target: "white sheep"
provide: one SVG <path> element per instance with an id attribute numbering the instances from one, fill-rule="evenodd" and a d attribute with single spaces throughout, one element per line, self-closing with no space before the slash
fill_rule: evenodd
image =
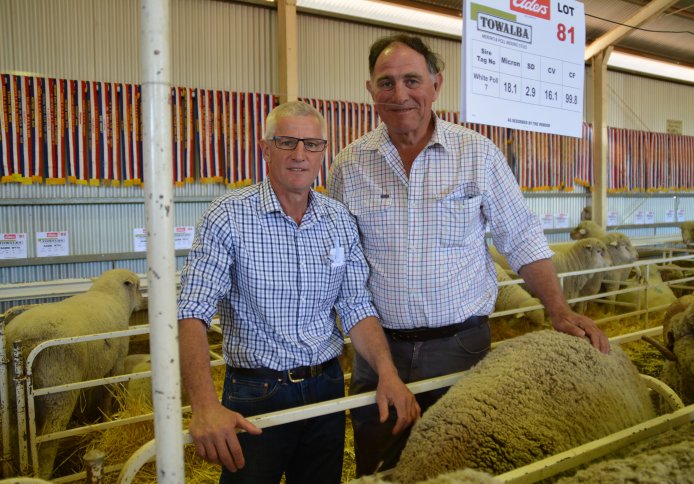
<path id="1" fill-rule="evenodd" d="M 664 321 L 663 328 L 663 335 L 664 347 L 657 344 L 653 339 L 646 339 L 657 347 L 666 359 L 659 378 L 675 391 L 680 397 L 685 405 L 694 404 L 694 305 L 692 296 L 685 296 L 671 305 L 668 311 L 672 316 Z M 675 311 L 684 306 L 684 310 Z"/>
<path id="2" fill-rule="evenodd" d="M 606 356 L 593 348 L 587 340 L 550 330 L 526 334 L 502 343 L 469 371 L 435 404 L 417 422 L 392 476 L 394 482 L 412 483 L 447 472 L 468 467 L 494 474 L 502 473 L 597 439 L 650 419 L 656 416 L 646 385 L 631 362 L 620 348 L 614 346 Z"/>
<path id="3" fill-rule="evenodd" d="M 586 238 L 574 242 L 570 248 L 564 252 L 555 252 L 552 260 L 558 273 L 570 272 L 608 267 L 612 264 L 607 248 L 603 242 L 596 238 Z M 578 275 L 564 278 L 563 283 L 563 293 L 567 300 L 581 296 L 598 294 L 604 275 L 603 271 L 598 273 Z M 584 313 L 586 305 L 584 301 L 575 304 L 574 309 L 580 313 Z"/>
<path id="4" fill-rule="evenodd" d="M 497 312 L 534 306 L 541 306 L 540 300 L 532 296 L 518 284 L 499 286 L 498 293 L 495 304 L 495 311 Z M 536 309 L 527 312 L 517 313 L 511 316 L 512 320 L 505 319 L 504 324 L 508 323 L 512 330 L 516 330 L 515 334 L 519 334 L 542 327 L 546 327 L 545 318 L 543 309 Z M 495 264 L 498 282 L 513 280 L 506 271 L 499 265 Z M 520 320 L 527 318 L 531 324 L 522 324 Z"/>
<path id="5" fill-rule="evenodd" d="M 570 235 L 573 240 L 581 240 L 590 237 L 597 238 L 604 242 L 610 255 L 612 265 L 621 265 L 630 264 L 638 260 L 639 255 L 627 235 L 617 232 L 606 232 L 600 226 L 593 222 L 589 221 L 582 221 L 577 227 L 572 230 Z M 627 281 L 632 270 L 630 267 L 623 269 L 618 269 L 604 273 L 603 280 L 603 286 L 606 291 L 613 291 L 618 289 Z M 637 278 L 641 276 L 641 270 L 637 267 L 633 269 Z M 610 302 L 616 300 L 615 294 L 609 297 Z"/>
<path id="6" fill-rule="evenodd" d="M 680 224 L 680 229 L 683 243 L 686 245 L 694 242 L 694 221 L 685 221 Z"/>
<path id="7" fill-rule="evenodd" d="M 559 479 L 556 484 L 603 483 L 615 483 L 637 482 L 688 483 L 694 482 L 694 425 L 684 425 L 680 428 L 663 433 L 619 452 L 625 456 L 609 458 L 592 464 L 585 469 L 577 471 L 574 475 Z"/>
<path id="8" fill-rule="evenodd" d="M 570 233 L 570 237 L 574 240 L 578 240 L 590 237 L 598 238 L 602 239 L 607 233 L 601 226 L 594 222 L 590 220 L 582 220 Z"/>
<path id="9" fill-rule="evenodd" d="M 21 340 L 23 359 L 37 345 L 47 340 L 122 330 L 127 330 L 131 313 L 142 306 L 144 302 L 139 290 L 139 278 L 135 273 L 124 269 L 113 269 L 105 272 L 95 280 L 89 290 L 56 303 L 41 304 L 33 307 L 12 319 L 6 328 L 8 357 L 14 342 Z M 118 338 L 55 346 L 42 351 L 35 361 L 33 367 L 33 386 L 38 389 L 121 374 L 128 349 L 128 338 Z M 41 435 L 63 430 L 67 427 L 78 400 L 79 391 L 69 391 L 38 397 L 36 403 L 36 414 L 37 434 Z M 43 479 L 51 476 L 58 445 L 58 441 L 49 441 L 39 447 L 39 474 Z M 13 426 L 16 433 L 16 421 Z"/>
<path id="10" fill-rule="evenodd" d="M 582 210 L 580 216 L 581 221 L 593 220 L 592 219 L 592 207 L 590 206 L 585 206 Z"/>

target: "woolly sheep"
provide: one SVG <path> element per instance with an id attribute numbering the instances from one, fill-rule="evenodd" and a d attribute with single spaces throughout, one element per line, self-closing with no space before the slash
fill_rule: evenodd
<path id="1" fill-rule="evenodd" d="M 610 256 L 604 243 L 596 238 L 586 238 L 573 243 L 570 249 L 565 252 L 554 253 L 552 260 L 558 273 L 571 272 L 576 271 L 609 267 L 611 263 Z M 567 300 L 581 296 L 593 295 L 598 293 L 605 273 L 599 273 L 578 275 L 565 278 L 563 282 L 563 293 Z M 574 304 L 575 311 L 582 313 L 585 309 L 585 301 Z"/>
<path id="2" fill-rule="evenodd" d="M 14 318 L 6 327 L 7 349 L 9 354 L 15 341 L 22 341 L 23 359 L 36 346 L 45 341 L 59 338 L 109 332 L 128 329 L 130 314 L 145 303 L 140 293 L 138 276 L 127 269 L 113 269 L 105 272 L 95 280 L 88 291 L 55 303 L 37 305 Z M 34 362 L 33 373 L 33 388 L 41 388 L 100 378 L 122 373 L 124 360 L 128 350 L 128 338 L 119 338 L 52 347 L 43 351 Z M 78 402 L 79 391 L 70 391 L 38 397 L 36 404 L 36 417 L 37 431 L 39 435 L 65 430 Z M 40 477 L 48 479 L 51 475 L 59 441 L 50 441 L 41 445 L 39 451 Z M 16 433 L 16 421 L 13 429 Z"/>
<path id="3" fill-rule="evenodd" d="M 582 220 L 570 233 L 570 237 L 574 240 L 578 240 L 591 237 L 598 238 L 604 237 L 607 233 L 601 226 L 594 222 L 590 220 Z"/>
<path id="4" fill-rule="evenodd" d="M 689 304 L 684 310 L 671 317 L 663 326 L 663 340 L 668 351 L 663 353 L 667 360 L 664 365 L 659 378 L 674 390 L 680 397 L 685 405 L 694 404 L 694 304 Z"/>
<path id="5" fill-rule="evenodd" d="M 590 206 L 585 206 L 582 210 L 580 216 L 581 221 L 593 220 L 592 219 L 592 207 Z"/>
<path id="6" fill-rule="evenodd" d="M 420 484 L 502 484 L 502 482 L 489 474 L 468 468 L 448 473 L 441 474 L 435 477 L 418 482 Z M 394 482 L 389 480 L 384 480 L 377 476 L 364 476 L 351 482 L 355 484 L 388 484 Z"/>
<path id="7" fill-rule="evenodd" d="M 573 240 L 581 240 L 590 237 L 594 237 L 599 239 L 604 242 L 610 255 L 612 265 L 620 265 L 629 264 L 638 260 L 639 254 L 632 244 L 630 238 L 623 234 L 618 232 L 606 232 L 598 225 L 591 221 L 583 221 L 577 227 L 572 230 L 570 235 Z M 624 282 L 628 280 L 630 274 L 632 269 L 627 268 L 606 272 L 603 276 L 603 285 L 606 291 L 613 291 L 619 289 Z M 633 269 L 639 278 L 642 274 L 638 267 Z M 612 302 L 616 299 L 614 295 L 608 297 Z"/>
<path id="8" fill-rule="evenodd" d="M 646 289 L 621 294 L 617 295 L 616 300 L 620 302 L 632 305 L 637 309 L 661 307 L 668 306 L 677 300 L 677 297 L 669 286 L 664 282 L 660 272 L 656 265 L 650 265 L 648 273 L 648 291 L 646 294 Z"/>
<path id="9" fill-rule="evenodd" d="M 499 286 L 498 294 L 495 304 L 495 311 L 503 311 L 541 305 L 540 300 L 532 296 L 518 284 Z M 545 326 L 544 309 L 538 309 L 527 312 L 514 314 L 511 317 L 516 320 L 510 322 L 511 329 L 521 329 L 516 327 L 521 323 L 517 321 L 525 316 L 534 328 Z M 495 264 L 497 275 L 497 282 L 513 280 L 500 265 Z M 527 326 L 523 332 L 532 329 Z"/>
<path id="10" fill-rule="evenodd" d="M 648 389 L 635 368 L 621 349 L 613 347 L 607 356 L 595 350 L 587 340 L 550 330 L 545 330 L 526 334 L 502 343 L 469 371 L 414 425 L 411 435 L 392 476 L 395 482 L 411 483 L 454 470 L 469 467 L 496 475 L 605 436 L 655 417 Z"/>
<path id="11" fill-rule="evenodd" d="M 694 470 L 694 425 L 684 425 L 679 429 L 669 431 L 620 452 L 626 456 L 601 461 L 577 472 L 572 476 L 559 479 L 556 484 L 575 484 L 584 483 L 619 484 L 629 482 L 651 482 L 678 483 L 693 482 Z"/>
<path id="12" fill-rule="evenodd" d="M 683 244 L 687 244 L 694 243 L 694 221 L 687 221 L 681 223 L 680 227 Z"/>

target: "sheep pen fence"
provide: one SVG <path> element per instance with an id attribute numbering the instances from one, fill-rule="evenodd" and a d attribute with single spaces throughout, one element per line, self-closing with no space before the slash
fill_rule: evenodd
<path id="1" fill-rule="evenodd" d="M 32 475 L 38 467 L 38 446 L 45 442 L 79 436 L 154 419 L 151 413 L 138 416 L 85 425 L 46 435 L 36 435 L 35 399 L 43 395 L 85 389 L 107 385 L 125 384 L 129 381 L 151 377 L 151 371 L 146 371 L 53 387 L 33 388 L 31 377 L 32 363 L 41 351 L 53 346 L 120 337 L 132 338 L 149 334 L 148 325 L 136 325 L 125 331 L 52 340 L 40 344 L 23 362 L 19 346 L 9 349 L 5 347 L 4 327 L 7 319 L 16 315 L 18 310 L 7 310 L 0 318 L 0 347 L 3 357 L 0 369 L 0 409 L 2 421 L 2 466 L 7 469 L 10 459 L 10 449 L 17 447 L 21 474 Z M 621 268 L 641 269 L 642 277 L 624 283 L 620 289 L 572 299 L 570 303 L 589 301 L 597 308 L 620 308 L 620 313 L 607 313 L 597 310 L 595 319 L 599 326 L 626 318 L 638 318 L 643 328 L 625 337 L 610 338 L 614 345 L 639 340 L 643 335 L 656 336 L 663 330 L 659 327 L 650 327 L 654 314 L 663 312 L 670 304 L 658 304 L 656 299 L 650 297 L 662 284 L 679 291 L 691 291 L 690 283 L 694 280 L 694 268 L 687 266 L 694 258 L 685 248 L 650 248 L 654 258 L 620 266 L 599 269 L 591 272 L 603 272 Z M 251 418 L 258 426 L 267 427 L 333 412 L 342 411 L 373 403 L 373 394 L 364 394 L 271 414 Z M 120 472 L 119 482 L 130 482 L 139 465 L 151 459 L 156 443 L 152 440 L 126 462 L 110 463 L 103 470 L 107 473 Z M 452 385 L 461 375 L 455 374 L 411 384 L 414 393 Z M 654 283 L 650 276 L 657 266 L 668 266 L 680 263 L 681 277 Z M 694 410 L 689 406 L 688 412 L 676 410 L 673 419 L 654 422 L 653 429 L 671 427 L 693 419 Z M 9 377 L 15 381 L 15 410 L 18 424 L 16 441 L 10 439 L 10 392 Z M 536 307 L 526 307 L 493 313 L 490 318 L 492 324 L 521 315 Z M 667 388 L 651 380 L 648 384 L 670 402 L 671 408 L 675 409 L 682 406 Z M 57 478 L 53 482 L 85 481 L 87 470 Z M 215 346 L 211 346 L 211 366 L 221 366 L 225 364 Z M 629 293 L 638 294 L 635 302 L 620 302 L 616 296 Z M 588 272 L 578 271 L 559 274 L 561 280 Z M 500 285 L 521 284 L 520 279 L 500 283 Z M 534 482 L 530 480 L 516 481 L 512 475 L 508 482 Z M 14 356 L 10 360 L 3 356 L 9 352 Z M 547 467 L 557 465 L 547 460 Z M 218 324 L 212 326 L 219 333 Z M 184 413 L 191 409 L 184 405 Z M 606 444 L 606 448 L 612 448 L 613 444 Z M 649 435 L 656 430 L 648 430 Z M 0 286 L 0 299 L 3 290 Z M 531 476 L 540 475 L 533 472 Z"/>

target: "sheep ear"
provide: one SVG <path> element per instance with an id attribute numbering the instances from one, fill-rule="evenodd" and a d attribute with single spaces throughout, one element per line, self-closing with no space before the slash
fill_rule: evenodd
<path id="1" fill-rule="evenodd" d="M 613 241 L 608 244 L 614 247 L 617 247 L 618 245 L 617 241 Z"/>

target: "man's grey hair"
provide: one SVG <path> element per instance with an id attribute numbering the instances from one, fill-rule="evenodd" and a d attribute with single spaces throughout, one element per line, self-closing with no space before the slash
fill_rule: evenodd
<path id="1" fill-rule="evenodd" d="M 304 116 L 312 116 L 318 120 L 321 126 L 322 137 L 326 138 L 327 128 L 326 123 L 324 118 L 319 111 L 312 106 L 302 101 L 291 101 L 279 105 L 270 112 L 266 119 L 265 132 L 264 139 L 269 140 L 274 136 L 277 123 L 280 119 L 287 117 Z"/>
<path id="2" fill-rule="evenodd" d="M 369 72 L 372 77 L 377 59 L 384 50 L 393 44 L 397 43 L 401 43 L 414 50 L 423 56 L 426 62 L 428 70 L 433 76 L 443 71 L 445 64 L 439 55 L 431 50 L 421 38 L 415 35 L 401 33 L 380 38 L 375 41 L 370 48 L 369 57 Z"/>

